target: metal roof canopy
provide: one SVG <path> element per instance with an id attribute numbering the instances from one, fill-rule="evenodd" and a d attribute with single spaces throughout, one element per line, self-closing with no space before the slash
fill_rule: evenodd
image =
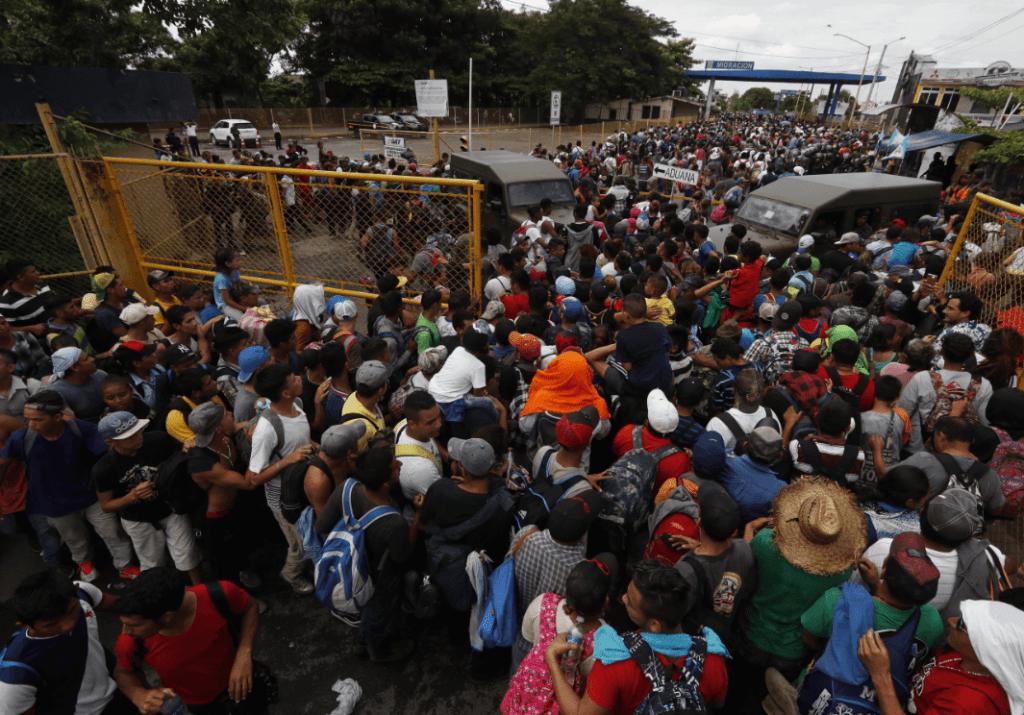
<path id="1" fill-rule="evenodd" d="M 773 70 L 686 70 L 685 75 L 690 78 L 705 80 L 763 81 L 767 82 L 829 84 L 858 84 L 861 80 L 861 74 L 830 73 L 807 71 Z M 882 82 L 886 80 L 885 76 L 864 74 L 863 83 Z"/>
<path id="2" fill-rule="evenodd" d="M 835 116 L 842 86 L 848 84 L 869 84 L 886 81 L 886 77 L 879 75 L 868 75 L 791 70 L 718 70 L 686 70 L 685 75 L 689 78 L 700 80 L 709 80 L 704 115 L 705 120 L 710 117 L 712 99 L 714 95 L 715 80 L 744 81 L 806 84 L 829 84 L 829 89 L 826 99 L 826 113 L 830 118 Z"/>

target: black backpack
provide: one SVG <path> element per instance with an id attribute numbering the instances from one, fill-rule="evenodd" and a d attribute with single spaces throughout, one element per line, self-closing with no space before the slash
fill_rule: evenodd
<path id="1" fill-rule="evenodd" d="M 545 528 L 551 511 L 570 489 L 581 481 L 586 480 L 586 476 L 582 469 L 558 482 L 552 480 L 550 474 L 550 464 L 558 450 L 551 447 L 541 462 L 533 481 L 519 498 L 514 517 L 518 528 L 534 525 L 541 529 Z"/>
<path id="2" fill-rule="evenodd" d="M 281 515 L 288 523 L 295 524 L 304 510 L 310 503 L 304 489 L 305 477 L 310 466 L 315 466 L 324 472 L 331 479 L 332 489 L 337 485 L 336 479 L 330 469 L 318 455 L 303 459 L 286 467 L 280 474 L 280 501 Z"/>
<path id="3" fill-rule="evenodd" d="M 734 416 L 725 411 L 716 415 L 726 426 L 732 433 L 736 441 L 733 451 L 738 457 L 744 454 L 743 444 L 748 441 L 749 434 L 744 431 Z M 769 409 L 768 416 L 761 419 L 755 427 L 760 426 L 767 426 L 760 423 L 770 422 L 772 427 L 781 434 L 783 430 Z"/>
<path id="4" fill-rule="evenodd" d="M 207 504 L 207 492 L 196 484 L 188 468 L 189 453 L 177 449 L 172 455 L 158 465 L 155 483 L 156 490 L 174 513 L 193 516 L 205 512 Z"/>
<path id="5" fill-rule="evenodd" d="M 843 452 L 836 467 L 830 467 L 826 465 L 817 444 L 811 438 L 804 438 L 799 443 L 802 447 L 810 465 L 814 470 L 814 474 L 819 474 L 845 487 L 849 484 L 846 476 L 855 462 L 860 451 L 859 445 L 853 444 L 846 444 L 843 448 Z"/>
<path id="6" fill-rule="evenodd" d="M 693 636 L 689 652 L 666 667 L 639 633 L 629 632 L 622 634 L 622 639 L 632 657 L 651 686 L 651 690 L 635 711 L 635 715 L 688 715 L 707 712 L 707 707 L 699 688 L 707 653 L 707 639 L 702 635 Z M 675 670 L 680 674 L 678 679 L 671 679 Z"/>

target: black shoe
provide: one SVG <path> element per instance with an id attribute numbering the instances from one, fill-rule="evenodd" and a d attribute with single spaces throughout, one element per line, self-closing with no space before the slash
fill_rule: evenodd
<path id="1" fill-rule="evenodd" d="M 339 613 L 329 609 L 328 613 L 335 618 L 349 626 L 355 628 L 359 628 L 361 619 L 359 615 L 345 614 Z"/>
<path id="2" fill-rule="evenodd" d="M 410 656 L 416 650 L 416 642 L 410 639 L 392 642 L 386 655 L 375 657 L 371 656 L 371 661 L 375 663 L 387 663 L 402 660 Z"/>

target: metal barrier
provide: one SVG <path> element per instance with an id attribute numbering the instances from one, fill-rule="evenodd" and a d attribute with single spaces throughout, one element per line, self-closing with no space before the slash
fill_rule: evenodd
<path id="1" fill-rule="evenodd" d="M 365 304 L 377 296 L 371 287 L 379 276 L 389 272 L 408 278 L 407 297 L 432 287 L 470 290 L 473 295 L 481 293 L 480 184 L 474 181 L 247 166 L 238 166 L 107 158 L 104 163 L 124 242 L 142 269 L 168 269 L 202 282 L 211 282 L 217 271 L 213 256 L 220 247 L 233 247 L 242 254 L 242 277 L 269 292 L 268 300 L 283 310 L 298 284 L 320 282 L 328 293 L 345 295 Z"/>
<path id="2" fill-rule="evenodd" d="M 940 282 L 947 294 L 955 290 L 973 290 L 985 304 L 981 321 L 994 327 L 1013 328 L 1024 335 L 1024 250 L 1007 265 L 1003 265 L 1020 249 L 1024 248 L 1023 208 L 982 194 L 976 194 L 947 260 Z M 997 521 L 989 531 L 988 538 L 1008 555 L 1021 563 L 1024 558 L 1024 516 L 1010 521 Z M 1024 370 L 1018 373 L 1018 389 L 1024 389 Z M 987 279 L 976 267 L 984 269 L 995 276 L 994 280 Z"/>
<path id="3" fill-rule="evenodd" d="M 89 253 L 88 241 L 83 235 L 81 224 L 73 201 L 66 186 L 58 160 L 69 158 L 67 154 L 0 156 L 0 204 L 5 208 L 0 214 L 0 264 L 12 258 L 30 258 L 42 274 L 56 274 L 47 277 L 52 287 L 76 295 L 88 290 L 87 266 L 84 256 Z"/>

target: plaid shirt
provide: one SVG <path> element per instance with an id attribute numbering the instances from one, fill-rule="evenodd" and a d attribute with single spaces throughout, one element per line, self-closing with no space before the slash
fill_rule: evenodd
<path id="1" fill-rule="evenodd" d="M 750 346 L 744 355 L 744 360 L 759 364 L 763 370 L 766 382 L 770 384 L 775 383 L 782 374 L 790 370 L 793 356 L 797 350 L 809 348 L 809 342 L 791 330 L 785 331 L 780 330 L 759 338 Z"/>
<path id="2" fill-rule="evenodd" d="M 586 558 L 586 543 L 567 545 L 556 542 L 547 530 L 538 530 L 527 536 L 521 547 L 514 557 L 514 565 L 520 620 L 529 605 L 536 596 L 548 592 L 564 594 L 567 578 L 572 568 Z M 513 536 L 511 544 L 513 549 L 526 529 L 536 529 L 529 525 Z"/>

